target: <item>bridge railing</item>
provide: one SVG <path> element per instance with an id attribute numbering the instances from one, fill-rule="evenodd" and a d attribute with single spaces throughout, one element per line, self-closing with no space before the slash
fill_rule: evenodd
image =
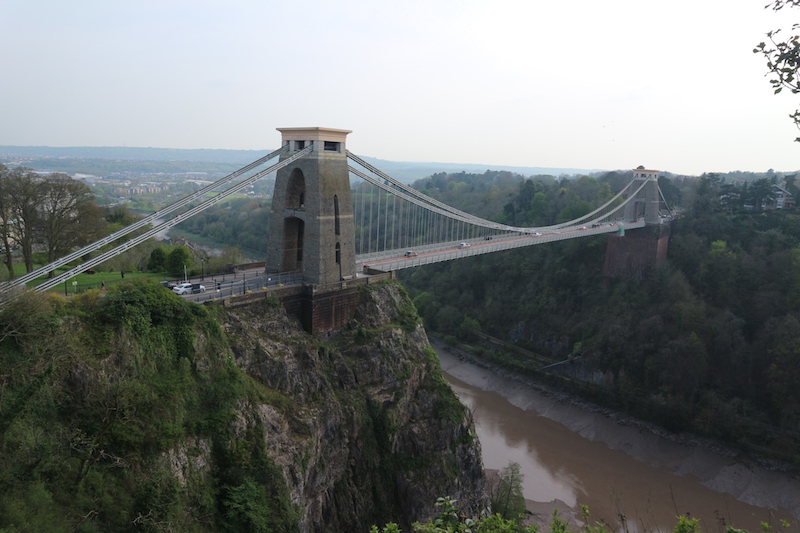
<path id="1" fill-rule="evenodd" d="M 207 289 L 201 293 L 186 296 L 186 299 L 199 303 L 245 295 L 254 292 L 279 288 L 286 286 L 301 285 L 305 282 L 302 272 L 290 272 L 274 274 L 267 274 L 262 271 L 257 273 L 243 273 L 242 278 L 225 279 L 213 278 L 209 280 L 198 282 Z"/>

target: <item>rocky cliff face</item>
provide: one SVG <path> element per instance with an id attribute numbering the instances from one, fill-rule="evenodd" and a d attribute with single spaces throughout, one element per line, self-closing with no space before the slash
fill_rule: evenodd
<path id="1" fill-rule="evenodd" d="M 435 498 L 448 495 L 458 499 L 463 510 L 477 513 L 485 504 L 482 494 L 484 481 L 479 442 L 475 439 L 469 415 L 450 390 L 412 305 L 399 284 L 388 284 L 360 292 L 360 305 L 355 319 L 343 330 L 330 335 L 322 341 L 307 334 L 279 308 L 255 305 L 229 311 L 223 324 L 238 366 L 256 381 L 288 398 L 291 404 L 279 409 L 267 402 L 243 402 L 237 412 L 236 433 L 256 432 L 263 438 L 266 452 L 284 473 L 293 504 L 299 511 L 300 531 L 368 531 L 369 525 L 394 521 L 404 524 L 433 517 Z"/>
<path id="2" fill-rule="evenodd" d="M 378 285 L 360 292 L 358 314 L 345 329 L 322 339 L 307 334 L 275 301 L 265 300 L 235 309 L 190 304 L 148 280 L 132 280 L 107 290 L 67 299 L 29 293 L 0 312 L 0 530 L 64 532 L 138 531 L 225 532 L 367 532 L 370 525 L 394 521 L 404 525 L 433 517 L 436 497 L 452 496 L 467 513 L 476 513 L 485 506 L 480 449 L 467 412 L 448 387 L 414 309 L 400 285 Z"/>

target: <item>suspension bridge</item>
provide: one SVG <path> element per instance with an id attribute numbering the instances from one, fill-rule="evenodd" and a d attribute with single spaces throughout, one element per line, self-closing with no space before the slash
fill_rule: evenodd
<path id="1" fill-rule="evenodd" d="M 314 294 L 346 289 L 347 283 L 371 273 L 385 272 L 527 246 L 600 234 L 623 235 L 632 229 L 666 225 L 673 216 L 658 186 L 657 171 L 637 168 L 630 183 L 609 200 L 581 218 L 553 225 L 537 227 L 518 227 L 487 220 L 448 206 L 391 177 L 345 148 L 345 140 L 350 131 L 328 128 L 278 128 L 282 135 L 282 147 L 244 167 L 133 224 L 0 287 L 0 297 L 7 301 L 28 283 L 72 263 L 73 267 L 34 286 L 37 292 L 48 290 L 118 255 L 243 190 L 264 177 L 276 173 L 265 266 L 264 275 L 290 273 Z M 114 243 L 137 232 L 133 237 L 114 246 Z"/>
<path id="2" fill-rule="evenodd" d="M 355 155 L 348 153 L 350 159 L 370 171 L 371 175 L 351 166 L 348 170 L 378 191 L 358 195 L 362 204 L 356 216 L 363 220 L 355 226 L 364 229 L 369 233 L 357 241 L 356 264 L 391 271 L 481 254 L 562 240 L 609 233 L 623 234 L 627 230 L 641 228 L 648 224 L 662 224 L 672 219 L 673 215 L 658 188 L 656 171 L 641 169 L 634 170 L 634 179 L 622 190 L 600 207 L 577 219 L 555 225 L 536 227 L 514 227 L 490 221 L 459 211 L 393 179 Z M 383 219 L 374 224 L 363 223 L 373 209 L 383 214 Z"/>

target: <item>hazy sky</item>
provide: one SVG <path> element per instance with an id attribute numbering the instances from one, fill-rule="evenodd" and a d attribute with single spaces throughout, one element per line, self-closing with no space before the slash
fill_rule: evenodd
<path id="1" fill-rule="evenodd" d="M 800 19 L 800 9 L 764 10 L 767 0 L 349 0 L 329 1 L 307 0 L 153 0 L 0 0 L 0 145 L 185 147 L 272 150 L 281 144 L 277 127 L 320 126 L 352 130 L 346 146 L 355 154 L 397 161 L 424 161 L 596 169 L 627 169 L 639 166 L 693 175 L 708 171 L 800 170 L 800 134 L 787 116 L 800 104 L 798 96 L 772 94 L 763 59 L 751 52 L 770 29 L 787 28 Z"/>

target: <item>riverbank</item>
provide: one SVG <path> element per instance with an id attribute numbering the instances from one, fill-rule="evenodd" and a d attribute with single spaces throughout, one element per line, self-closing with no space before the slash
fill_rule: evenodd
<path id="1" fill-rule="evenodd" d="M 664 484 L 678 484 L 695 477 L 701 485 L 717 493 L 727 495 L 732 499 L 713 503 L 724 514 L 724 506 L 741 508 L 739 512 L 731 512 L 738 520 L 729 519 L 728 523 L 741 527 L 744 520 L 751 529 L 762 521 L 769 522 L 772 515 L 800 518 L 800 481 L 790 468 L 761 459 L 752 459 L 718 444 L 687 434 L 670 434 L 661 428 L 609 411 L 568 395 L 529 381 L 522 381 L 499 368 L 489 368 L 468 354 L 456 351 L 431 337 L 432 344 L 439 355 L 446 373 L 483 391 L 495 391 L 511 404 L 525 411 L 531 411 L 561 425 L 584 439 L 603 444 L 610 450 L 622 452 L 637 461 L 666 470 L 678 478 L 671 480 L 665 476 Z M 574 513 L 578 508 L 566 497 L 559 502 L 538 498 L 538 512 L 545 513 L 555 507 L 563 510 L 566 502 Z M 767 516 L 754 517 L 764 512 L 746 506 L 776 510 Z M 676 507 L 667 514 L 673 516 L 682 511 L 672 501 L 668 507 Z M 668 501 L 675 498 L 671 488 L 661 497 Z M 599 448 L 581 452 L 585 455 L 603 453 Z M 686 491 L 699 489 L 682 488 Z"/>

